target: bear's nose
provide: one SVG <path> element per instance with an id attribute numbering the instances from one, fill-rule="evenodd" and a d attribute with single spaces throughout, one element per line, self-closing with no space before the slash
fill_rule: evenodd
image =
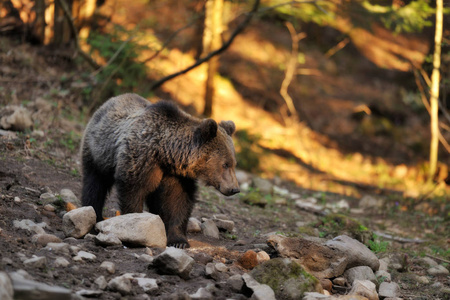
<path id="1" fill-rule="evenodd" d="M 234 188 L 230 191 L 230 195 L 234 195 L 235 194 L 240 193 L 240 189 L 238 188 Z"/>

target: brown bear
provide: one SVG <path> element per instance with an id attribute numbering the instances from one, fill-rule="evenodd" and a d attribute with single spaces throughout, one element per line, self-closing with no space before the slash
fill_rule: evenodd
<path id="1" fill-rule="evenodd" d="M 166 101 L 161 101 L 154 104 L 136 94 L 125 94 L 110 99 L 96 111 L 86 127 L 81 146 L 83 183 L 82 192 L 82 205 L 94 207 L 98 221 L 102 220 L 102 210 L 108 193 L 114 184 L 117 191 L 120 208 L 123 214 L 143 211 L 144 200 L 150 212 L 159 215 L 164 222 L 169 246 L 184 248 L 189 246 L 186 236 L 187 224 L 195 202 L 197 187 L 196 182 L 198 178 L 228 197 L 240 192 L 235 173 L 236 160 L 234 147 L 231 137 L 235 130 L 235 124 L 231 121 L 223 121 L 218 124 L 212 119 L 200 120 L 182 111 L 175 105 Z"/>

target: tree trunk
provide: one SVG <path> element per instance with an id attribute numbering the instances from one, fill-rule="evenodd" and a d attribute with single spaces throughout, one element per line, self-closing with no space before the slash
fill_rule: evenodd
<path id="1" fill-rule="evenodd" d="M 430 158 L 429 179 L 432 180 L 436 171 L 437 166 L 438 154 L 439 133 L 438 120 L 438 109 L 439 87 L 440 75 L 441 53 L 441 47 L 443 27 L 443 0 L 436 0 L 436 19 L 435 42 L 433 61 L 433 69 L 431 79 L 430 104 L 431 129 Z"/>
<path id="2" fill-rule="evenodd" d="M 207 0 L 205 7 L 205 25 L 203 39 L 203 47 L 204 55 L 221 47 L 222 20 L 223 6 L 223 0 Z M 205 104 L 203 114 L 209 118 L 212 114 L 212 108 L 215 90 L 214 76 L 217 72 L 219 64 L 218 56 L 214 56 L 208 62 L 208 66 L 207 77 L 205 89 Z"/>
<path id="3" fill-rule="evenodd" d="M 45 25 L 46 27 L 45 18 L 45 0 L 36 0 L 34 8 L 36 13 L 36 17 L 34 23 L 32 27 L 32 34 L 35 39 L 41 44 L 44 43 L 45 37 Z"/>
<path id="4" fill-rule="evenodd" d="M 64 14 L 63 9 L 58 1 L 55 1 L 54 6 L 54 26 L 53 43 L 57 46 L 61 45 L 66 44 L 70 41 L 72 36 L 70 26 L 68 21 Z M 61 0 L 66 2 L 66 6 L 71 10 L 71 1 Z"/>

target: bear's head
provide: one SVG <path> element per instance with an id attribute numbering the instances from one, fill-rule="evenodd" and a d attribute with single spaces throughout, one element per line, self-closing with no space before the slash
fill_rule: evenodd
<path id="1" fill-rule="evenodd" d="M 236 178 L 235 172 L 236 162 L 234 145 L 231 137 L 235 130 L 235 125 L 233 121 L 223 121 L 218 124 L 213 119 L 204 119 L 195 130 L 194 135 L 194 142 L 199 149 L 200 157 L 196 168 L 197 178 L 203 180 L 206 184 L 214 187 L 224 195 L 230 196 L 240 192 L 239 185 Z"/>

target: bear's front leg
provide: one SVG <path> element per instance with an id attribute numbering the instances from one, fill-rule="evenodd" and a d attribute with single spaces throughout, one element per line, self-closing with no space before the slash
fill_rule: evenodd
<path id="1" fill-rule="evenodd" d="M 156 191 L 150 194 L 147 198 L 147 205 L 151 213 L 159 214 L 165 225 L 167 237 L 167 246 L 171 246 L 179 248 L 187 248 L 190 246 L 187 240 L 187 224 L 195 202 L 196 184 L 194 180 L 181 177 L 169 176 L 163 178 L 160 185 Z"/>

